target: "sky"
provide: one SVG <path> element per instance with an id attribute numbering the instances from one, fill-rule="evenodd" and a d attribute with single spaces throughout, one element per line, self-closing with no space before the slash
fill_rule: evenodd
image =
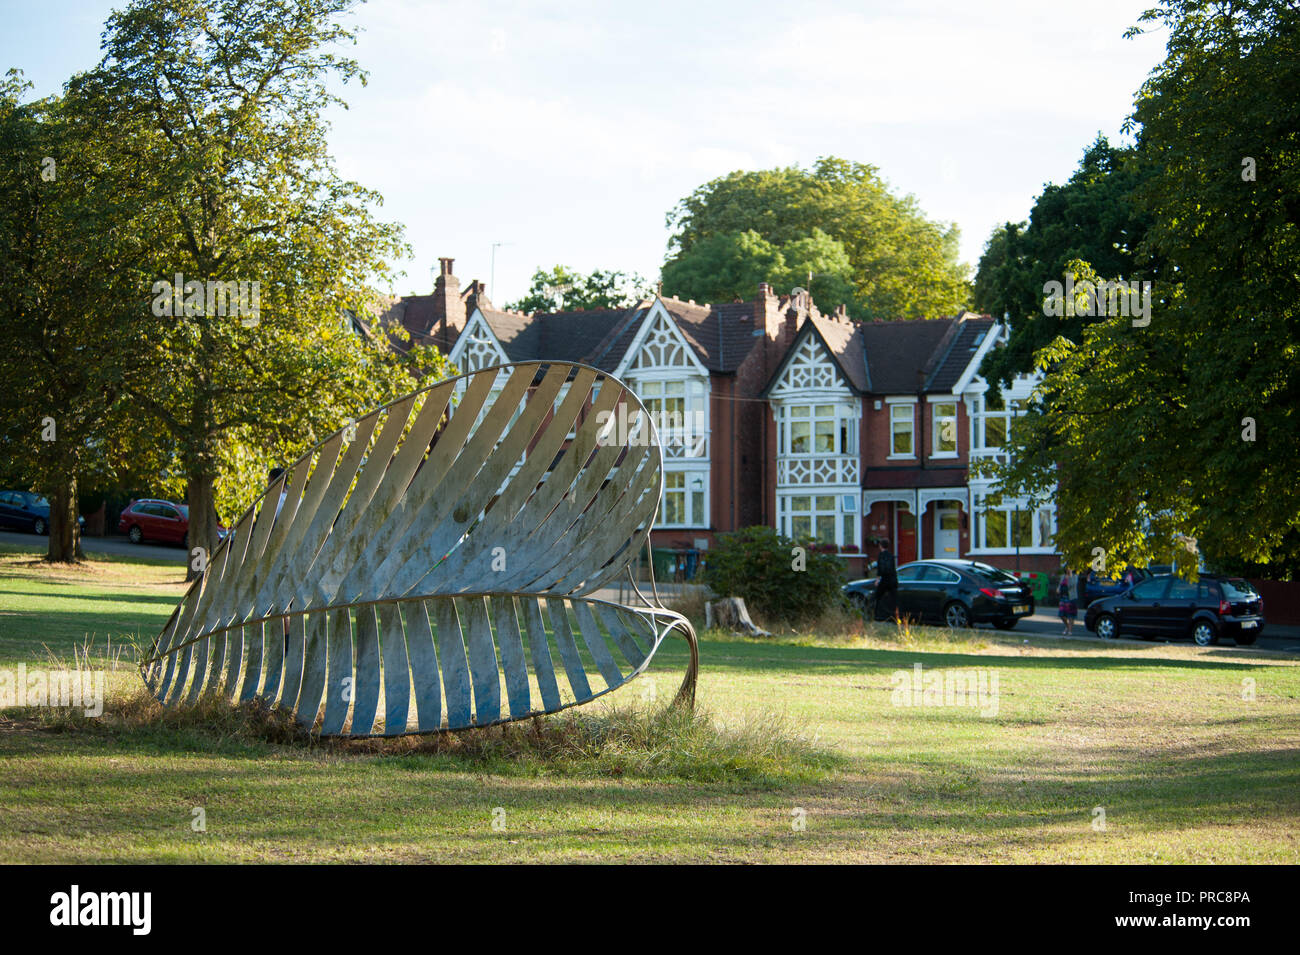
<path id="1" fill-rule="evenodd" d="M 989 234 L 1000 222 L 1025 220 L 1044 184 L 1068 180 L 1087 145 L 1101 132 L 1118 143 L 1137 90 L 1164 53 L 1165 32 L 1122 38 L 1151 0 L 1006 0 L 1002 2 L 799 2 L 680 0 L 528 3 L 503 0 L 369 0 L 345 21 L 363 31 L 351 53 L 369 73 L 369 85 L 342 88 L 350 109 L 330 111 L 330 142 L 340 173 L 383 194 L 382 219 L 403 223 L 413 254 L 391 292 L 429 292 L 439 256 L 452 256 L 463 285 L 478 277 L 498 306 L 523 296 L 536 266 L 635 271 L 653 282 L 667 253 L 666 214 L 697 186 L 734 170 L 810 164 L 828 154 L 876 166 L 895 192 L 914 195 L 926 216 L 961 229 L 960 258 L 974 269 Z M 103 21 L 119 2 L 0 0 L 0 69 L 21 68 L 39 96 L 57 93 L 69 76 L 98 62 Z"/>

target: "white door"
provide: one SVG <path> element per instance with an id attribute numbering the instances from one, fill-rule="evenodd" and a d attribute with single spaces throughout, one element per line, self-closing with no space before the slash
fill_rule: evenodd
<path id="1" fill-rule="evenodd" d="M 934 529 L 934 557 L 942 559 L 955 559 L 959 558 L 960 534 L 960 522 L 959 505 L 955 502 L 936 502 L 936 511 Z"/>

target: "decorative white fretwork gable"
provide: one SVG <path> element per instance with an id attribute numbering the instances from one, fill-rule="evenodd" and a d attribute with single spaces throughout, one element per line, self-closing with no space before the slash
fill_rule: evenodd
<path id="1" fill-rule="evenodd" d="M 792 393 L 801 394 L 814 390 L 831 391 L 849 391 L 841 374 L 821 341 L 816 335 L 806 334 L 771 391 L 774 396 Z"/>
<path id="2" fill-rule="evenodd" d="M 651 371 L 665 371 L 674 370 L 696 374 L 707 375 L 707 371 L 700 362 L 693 349 L 661 305 L 657 302 L 650 310 L 643 326 L 630 347 L 620 372 L 633 376 Z"/>
<path id="3" fill-rule="evenodd" d="M 506 363 L 508 359 L 496 338 L 481 314 L 477 309 L 453 348 L 449 357 L 463 374 L 496 365 Z"/>

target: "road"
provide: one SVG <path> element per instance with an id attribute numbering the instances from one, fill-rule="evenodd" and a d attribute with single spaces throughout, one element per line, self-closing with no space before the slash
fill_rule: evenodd
<path id="1" fill-rule="evenodd" d="M 87 554 L 106 553 L 184 564 L 187 552 L 177 546 L 140 544 L 135 546 L 123 537 L 84 537 L 83 548 Z M 1253 649 L 1300 652 L 1300 627 L 1286 627 L 1270 624 Z M 1022 619 L 1011 634 L 1020 633 L 1051 637 L 1061 637 L 1063 628 L 1058 616 L 1039 611 L 1030 617 Z M 45 539 L 19 532 L 0 531 L 0 542 L 44 551 Z M 1099 640 L 1084 628 L 1081 612 L 1074 628 L 1076 637 Z M 617 588 L 608 588 L 607 592 L 599 593 L 600 598 L 618 600 Z M 661 583 L 661 597 L 667 598 L 674 585 Z M 1232 641 L 1226 639 L 1221 646 L 1231 648 L 1235 646 Z M 994 629 L 989 625 L 980 625 L 981 628 Z"/>
<path id="2" fill-rule="evenodd" d="M 105 538 L 85 536 L 82 540 L 83 549 L 87 555 L 100 554 L 126 555 L 150 560 L 173 561 L 179 565 L 186 563 L 187 552 L 179 546 L 143 544 L 137 545 L 131 543 L 124 537 L 109 537 Z M 48 545 L 47 538 L 28 533 L 0 531 L 0 543 L 15 545 L 45 552 Z"/>

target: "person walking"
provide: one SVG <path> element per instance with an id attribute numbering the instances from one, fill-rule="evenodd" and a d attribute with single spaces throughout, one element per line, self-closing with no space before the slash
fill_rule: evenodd
<path id="1" fill-rule="evenodd" d="M 1079 576 L 1071 572 L 1067 564 L 1063 569 L 1062 575 L 1058 587 L 1058 611 L 1064 627 L 1062 635 L 1068 637 L 1072 636 L 1073 625 L 1078 612 Z"/>
<path id="2" fill-rule="evenodd" d="M 883 540 L 880 553 L 875 564 L 878 574 L 874 605 L 874 616 L 877 621 L 891 617 L 897 621 L 897 588 L 898 584 L 896 560 L 890 548 L 890 541 Z"/>

